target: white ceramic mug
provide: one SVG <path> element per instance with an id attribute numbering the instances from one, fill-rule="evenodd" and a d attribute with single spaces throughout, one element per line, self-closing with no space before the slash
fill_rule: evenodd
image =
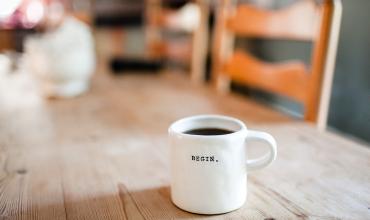
<path id="1" fill-rule="evenodd" d="M 171 197 L 174 204 L 180 208 L 190 212 L 201 214 L 217 214 L 229 212 L 239 208 L 245 203 L 247 192 L 247 171 L 259 169 L 267 166 L 276 158 L 277 152 L 277 147 L 274 139 L 270 134 L 258 131 L 248 130 L 243 122 L 237 119 L 225 116 L 215 115 L 199 115 L 185 118 L 177 121 L 172 124 L 169 129 L 169 133 L 171 157 Z M 247 160 L 246 151 L 246 141 L 251 139 L 265 141 L 269 147 L 269 152 L 263 156 L 257 159 Z M 187 131 L 202 128 L 212 128 L 225 129 L 233 132 L 232 133 L 219 135 L 204 135 L 186 134 Z"/>

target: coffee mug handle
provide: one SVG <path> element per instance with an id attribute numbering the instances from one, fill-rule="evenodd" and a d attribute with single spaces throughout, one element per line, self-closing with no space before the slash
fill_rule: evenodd
<path id="1" fill-rule="evenodd" d="M 269 147 L 269 152 L 259 158 L 247 160 L 247 170 L 249 171 L 253 170 L 257 170 L 265 167 L 274 161 L 277 155 L 277 147 L 275 139 L 269 134 L 264 132 L 256 131 L 252 130 L 248 130 L 246 138 L 246 141 L 253 140 L 263 141 L 267 143 Z"/>

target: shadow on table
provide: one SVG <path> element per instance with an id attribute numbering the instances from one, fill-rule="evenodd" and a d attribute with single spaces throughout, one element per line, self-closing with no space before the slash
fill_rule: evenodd
<path id="1" fill-rule="evenodd" d="M 232 217 L 237 212 L 232 212 L 225 215 L 202 215 L 188 212 L 182 210 L 172 203 L 170 196 L 170 187 L 166 186 L 137 191 L 128 192 L 123 184 L 118 184 L 119 191 L 119 195 L 121 200 L 124 205 L 127 214 L 130 216 L 130 213 L 139 216 L 138 218 L 134 217 L 131 219 L 219 219 L 223 219 L 226 217 Z"/>
<path id="2" fill-rule="evenodd" d="M 78 192 L 70 193 L 66 192 L 62 201 L 54 204 L 40 205 L 35 202 L 30 202 L 31 205 L 22 212 L 13 214 L 20 215 L 19 217 L 27 219 L 87 219 L 91 220 L 98 219 L 131 219 L 135 220 L 152 219 L 219 219 L 221 215 L 200 215 L 187 212 L 178 208 L 171 202 L 170 195 L 170 190 L 168 186 L 148 189 L 139 191 L 130 191 L 122 184 L 118 184 L 118 194 L 104 195 L 105 196 L 82 195 L 78 195 Z M 0 219 L 13 219 L 12 214 L 9 216 L 0 216 Z M 84 197 L 81 200 L 72 197 Z"/>
<path id="3" fill-rule="evenodd" d="M 131 219 L 170 219 L 179 218 L 183 219 L 192 218 L 200 218 L 205 216 L 190 213 L 182 210 L 176 207 L 172 202 L 170 196 L 170 186 L 165 186 L 136 191 L 128 191 L 124 184 L 118 184 L 119 195 L 123 208 L 128 216 L 136 216 Z"/>

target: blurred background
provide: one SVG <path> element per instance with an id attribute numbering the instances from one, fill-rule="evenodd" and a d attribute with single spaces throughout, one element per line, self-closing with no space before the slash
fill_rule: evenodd
<path id="1" fill-rule="evenodd" d="M 215 12 L 219 1 L 149 0 L 15 0 L 0 0 L 0 74 L 20 74 L 24 69 L 34 72 L 45 81 L 44 87 L 52 95 L 71 97 L 87 90 L 87 80 L 92 74 L 101 71 L 105 74 L 119 75 L 134 71 L 154 74 L 164 69 L 170 69 L 183 74 L 189 74 L 196 81 L 204 70 L 206 82 L 210 83 L 212 60 L 211 45 L 215 23 Z M 370 2 L 365 0 L 350 1 L 343 0 L 343 13 L 328 119 L 329 128 L 363 141 L 370 142 L 370 47 L 370 30 L 366 24 L 370 17 Z M 271 62 L 298 58 L 309 64 L 311 57 L 312 43 L 278 40 L 242 39 L 236 38 L 236 47 L 248 49 L 257 57 Z M 299 118 L 303 118 L 303 109 L 301 105 L 285 98 L 234 83 L 231 88 L 236 92 L 250 96 Z M 276 10 L 285 7 L 299 0 L 245 0 L 238 3 L 250 3 L 259 7 Z M 59 83 L 69 77 L 77 80 L 67 85 Z M 196 56 L 205 56 L 204 62 L 197 61 Z M 55 71 L 53 76 L 47 74 L 51 71 Z"/>

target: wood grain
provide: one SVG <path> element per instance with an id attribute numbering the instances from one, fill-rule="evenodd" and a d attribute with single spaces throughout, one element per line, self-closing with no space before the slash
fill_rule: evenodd
<path id="1" fill-rule="evenodd" d="M 297 122 L 281 114 L 235 94 L 216 95 L 213 89 L 198 85 L 191 85 L 187 78 L 174 72 L 158 75 L 127 75 L 118 78 L 107 74 L 104 63 L 99 65 L 90 92 L 77 98 L 65 100 L 44 100 L 30 74 L 25 73 L 6 75 L 0 73 L 0 219 L 191 219 L 367 219 L 369 215 L 370 175 L 367 171 L 370 167 L 370 151 L 362 145 L 328 132 L 318 133 L 311 124 Z M 239 210 L 224 215 L 208 216 L 191 214 L 175 207 L 170 200 L 169 185 L 169 151 L 167 143 L 167 129 L 170 123 L 182 117 L 204 113 L 224 114 L 239 118 L 248 124 L 248 128 L 266 130 L 275 136 L 279 145 L 278 159 L 273 165 L 259 172 L 249 173 L 248 202 Z M 263 147 L 256 144 L 250 147 L 250 156 L 261 153 Z M 97 50 L 106 50 L 103 44 Z M 99 62 L 108 60 L 99 56 Z M 108 35 L 96 36 L 101 40 Z"/>
<path id="2" fill-rule="evenodd" d="M 91 91 L 77 98 L 65 100 L 44 100 L 29 74 L 14 74 L 0 77 L 0 219 L 187 219 L 368 219 L 370 203 L 370 150 L 363 145 L 329 132 L 319 132 L 310 124 L 295 121 L 255 102 L 233 94 L 215 95 L 214 90 L 203 86 L 192 85 L 185 76 L 171 72 L 158 75 L 126 75 L 121 77 L 105 74 L 104 68 L 99 68 L 99 73 L 94 78 Z M 224 114 L 239 118 L 248 124 L 248 128 L 266 130 L 275 136 L 279 145 L 278 159 L 269 168 L 249 174 L 247 203 L 240 210 L 222 215 L 208 216 L 192 214 L 179 209 L 171 203 L 169 188 L 169 151 L 167 141 L 167 129 L 170 123 L 182 117 L 202 113 Z M 262 152 L 264 147 L 252 143 L 249 154 L 253 156 Z"/>

